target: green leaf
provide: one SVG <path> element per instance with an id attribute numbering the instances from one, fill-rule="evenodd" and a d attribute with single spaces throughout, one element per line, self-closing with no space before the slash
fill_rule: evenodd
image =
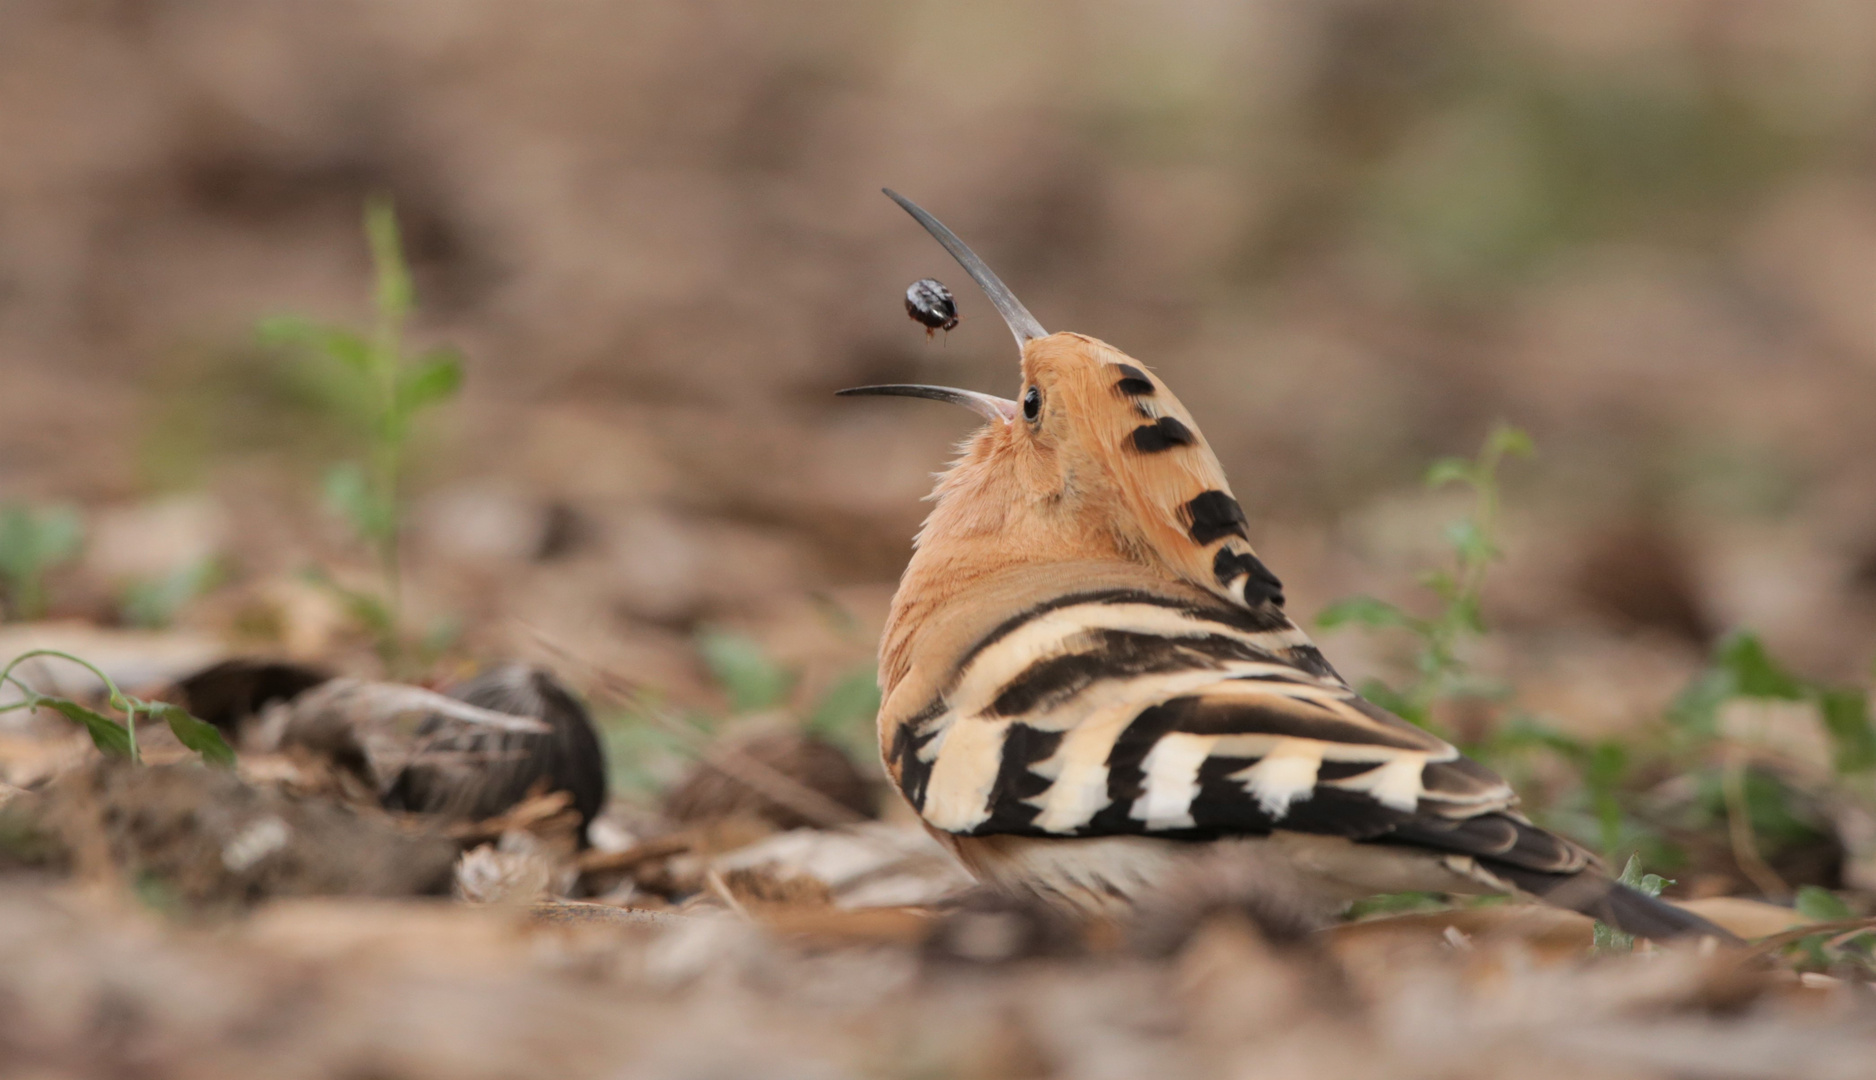
<path id="1" fill-rule="evenodd" d="M 1672 723 L 1695 735 L 1709 737 L 1717 734 L 1719 708 L 1733 695 L 1734 680 L 1730 674 L 1718 669 L 1710 669 L 1698 676 L 1683 689 L 1668 710 L 1668 718 Z"/>
<path id="2" fill-rule="evenodd" d="M 1617 880 L 1622 884 L 1651 896 L 1658 896 L 1668 881 L 1657 875 L 1642 873 L 1639 855 L 1631 855 Z M 1596 953 L 1623 953 L 1632 951 L 1635 938 L 1598 921 L 1593 927 L 1593 948 Z"/>
<path id="3" fill-rule="evenodd" d="M 1528 433 L 1516 427 L 1502 424 L 1495 428 L 1488 437 L 1485 451 L 1487 455 L 1505 455 L 1529 458 L 1535 456 L 1535 445 Z"/>
<path id="4" fill-rule="evenodd" d="M 48 508 L 38 517 L 37 553 L 41 566 L 49 566 L 69 561 L 77 552 L 83 540 L 82 520 L 77 510 L 71 507 L 58 506 Z"/>
<path id="5" fill-rule="evenodd" d="M 49 546 L 40 517 L 24 506 L 11 505 L 0 508 L 0 598 L 5 600 L 5 608 L 0 614 L 29 620 L 43 616 L 45 605 L 42 575 L 48 564 L 45 554 Z"/>
<path id="6" fill-rule="evenodd" d="M 1739 632 L 1729 637 L 1719 647 L 1715 664 L 1732 678 L 1734 696 L 1784 700 L 1802 700 L 1806 695 L 1803 683 L 1776 663 L 1757 636 L 1748 632 Z"/>
<path id="7" fill-rule="evenodd" d="M 1830 922 L 1852 918 L 1854 913 L 1847 903 L 1831 891 L 1815 885 L 1803 885 L 1797 890 L 1794 900 L 1794 907 L 1798 914 L 1817 922 Z"/>
<path id="8" fill-rule="evenodd" d="M 1462 595 L 1451 599 L 1448 614 L 1453 625 L 1463 628 L 1475 634 L 1483 634 L 1486 630 L 1479 597 L 1471 595 Z"/>
<path id="9" fill-rule="evenodd" d="M 1450 457 L 1439 459 L 1432 463 L 1427 470 L 1424 477 L 1425 484 L 1430 488 L 1436 488 L 1455 482 L 1474 486 L 1477 482 L 1474 464 L 1465 459 Z"/>
<path id="10" fill-rule="evenodd" d="M 1445 530 L 1446 538 L 1465 564 L 1474 564 L 1489 562 L 1498 555 L 1498 550 L 1492 540 L 1474 519 L 1466 519 L 1449 523 Z"/>
<path id="11" fill-rule="evenodd" d="M 371 369 L 371 346 L 358 334 L 345 328 L 294 315 L 281 315 L 264 319 L 257 325 L 257 335 L 262 344 L 280 348 L 298 348 L 330 358 L 357 372 L 363 373 Z"/>
<path id="12" fill-rule="evenodd" d="M 394 627 L 390 609 L 383 599 L 370 593 L 349 588 L 322 574 L 309 575 L 308 579 L 326 589 L 342 603 L 349 617 L 374 636 L 382 639 L 393 632 Z"/>
<path id="13" fill-rule="evenodd" d="M 128 758 L 131 754 L 131 739 L 126 727 L 80 704 L 63 698 L 39 696 L 34 701 L 35 706 L 53 709 L 86 729 L 97 748 L 108 756 Z"/>
<path id="14" fill-rule="evenodd" d="M 15 577 L 34 576 L 74 555 L 82 542 L 83 534 L 82 520 L 74 508 L 58 505 L 37 511 L 23 505 L 12 504 L 0 509 L 0 573 Z"/>
<path id="15" fill-rule="evenodd" d="M 168 626 L 182 607 L 214 586 L 222 577 L 223 567 L 215 557 L 207 557 L 155 580 L 134 581 L 125 588 L 120 604 L 120 612 L 125 622 L 135 627 L 157 629 Z"/>
<path id="16" fill-rule="evenodd" d="M 706 630 L 699 635 L 699 647 L 708 668 L 730 697 L 735 712 L 746 712 L 772 708 L 782 703 L 792 685 L 792 676 L 770 658 L 758 643 L 747 637 L 726 631 Z"/>
<path id="17" fill-rule="evenodd" d="M 165 720 L 176 737 L 184 746 L 196 752 L 209 764 L 231 768 L 235 762 L 235 753 L 214 726 L 191 715 L 180 707 L 168 703 L 156 702 L 146 705 L 152 714 Z"/>
<path id="18" fill-rule="evenodd" d="M 325 494 L 327 505 L 345 519 L 362 538 L 382 538 L 393 529 L 393 516 L 390 507 L 384 504 L 371 489 L 363 470 L 354 463 L 347 462 L 334 466 L 328 471 L 325 481 Z"/>
<path id="19" fill-rule="evenodd" d="M 1449 603 L 1459 594 L 1460 588 L 1458 583 L 1450 572 L 1443 570 L 1428 570 L 1416 576 L 1417 583 L 1432 592 L 1442 600 Z"/>
<path id="20" fill-rule="evenodd" d="M 1378 679 L 1370 678 L 1363 681 L 1359 688 L 1360 695 L 1370 702 L 1420 727 L 1426 727 L 1429 719 L 1423 710 L 1414 701 Z"/>
<path id="21" fill-rule="evenodd" d="M 1316 625 L 1324 630 L 1350 625 L 1381 628 L 1407 625 L 1412 621 L 1410 616 L 1394 605 L 1371 596 L 1359 595 L 1331 603 L 1316 615 Z"/>
<path id="22" fill-rule="evenodd" d="M 1593 744 L 1584 767 L 1586 785 L 1595 790 L 1615 791 L 1619 786 L 1629 770 L 1629 751 L 1623 743 L 1612 739 L 1602 739 Z"/>
<path id="23" fill-rule="evenodd" d="M 865 724 L 870 724 L 877 714 L 881 701 L 875 668 L 870 666 L 852 672 L 832 687 L 822 699 L 807 722 L 809 730 L 825 735 L 840 737 Z"/>
<path id="24" fill-rule="evenodd" d="M 400 372 L 397 395 L 397 409 L 401 415 L 408 416 L 430 405 L 449 399 L 460 389 L 463 376 L 462 360 L 459 352 L 447 346 L 431 350 Z"/>
<path id="25" fill-rule="evenodd" d="M 1868 693 L 1860 688 L 1827 688 L 1819 690 L 1817 696 L 1821 717 L 1835 747 L 1835 767 L 1841 773 L 1861 771 L 1876 766 L 1876 734 L 1869 721 Z"/>

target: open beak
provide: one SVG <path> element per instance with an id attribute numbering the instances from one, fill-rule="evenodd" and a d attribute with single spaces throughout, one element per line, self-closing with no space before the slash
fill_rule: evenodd
<path id="1" fill-rule="evenodd" d="M 924 209 L 890 189 L 881 190 L 914 217 L 961 265 L 991 301 L 1016 339 L 1020 351 L 1027 342 L 1048 336 L 1047 332 L 986 264 L 950 230 Z M 1008 424 L 1016 416 L 1018 407 L 1015 401 L 971 391 L 937 386 L 894 384 L 860 387 L 837 391 L 840 396 L 904 396 L 943 401 L 967 407 L 988 419 Z"/>
<path id="2" fill-rule="evenodd" d="M 1046 337 L 1048 333 L 987 265 L 949 229 L 921 207 L 890 189 L 881 190 L 915 218 L 961 265 L 991 301 L 1015 337 L 1020 350 L 1028 341 Z"/>
<path id="3" fill-rule="evenodd" d="M 891 384 L 851 388 L 838 391 L 837 396 L 904 396 L 948 402 L 966 407 L 990 420 L 1008 424 L 1016 415 L 1018 405 L 1015 401 L 977 392 L 945 387 L 910 384 Z"/>

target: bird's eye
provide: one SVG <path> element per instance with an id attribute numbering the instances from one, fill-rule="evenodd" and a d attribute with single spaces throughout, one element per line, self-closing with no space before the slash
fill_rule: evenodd
<path id="1" fill-rule="evenodd" d="M 1039 415 L 1041 400 L 1039 388 L 1032 386 L 1026 392 L 1022 401 L 1023 413 L 1026 420 L 1032 422 L 1036 421 Z"/>

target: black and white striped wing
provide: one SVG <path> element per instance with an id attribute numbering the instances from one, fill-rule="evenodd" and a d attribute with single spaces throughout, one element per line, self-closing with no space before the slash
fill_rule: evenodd
<path id="1" fill-rule="evenodd" d="M 888 745 L 888 763 L 909 800 L 933 827 L 954 834 L 1074 837 L 1133 834 L 1193 838 L 1291 831 L 1424 846 L 1497 860 L 1544 873 L 1573 873 L 1588 864 L 1581 849 L 1524 824 L 1510 809 L 1516 798 L 1503 781 L 1449 744 L 1361 699 L 1338 677 L 1295 625 L 1276 614 L 1133 589 L 1070 595 L 1037 605 L 986 634 L 964 653 L 941 692 L 897 726 Z"/>

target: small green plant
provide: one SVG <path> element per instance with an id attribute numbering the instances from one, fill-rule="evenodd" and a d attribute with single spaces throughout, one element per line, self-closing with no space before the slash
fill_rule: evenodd
<path id="1" fill-rule="evenodd" d="M 137 698 L 123 693 L 103 671 L 81 658 L 57 650 L 39 649 L 18 655 L 0 669 L 0 686 L 12 686 L 22 697 L 17 701 L 0 704 L 0 711 L 48 709 L 83 727 L 99 750 L 109 756 L 128 758 L 132 763 L 141 763 L 142 757 L 137 738 L 136 719 L 140 714 L 164 720 L 180 743 L 213 765 L 232 766 L 236 757 L 217 729 L 174 704 Z M 80 703 L 64 697 L 42 694 L 13 673 L 23 662 L 40 657 L 59 659 L 84 667 L 103 683 L 110 707 L 125 715 L 122 724 Z"/>
<path id="2" fill-rule="evenodd" d="M 206 593 L 224 580 L 225 568 L 218 559 L 209 556 L 160 577 L 130 581 L 120 595 L 119 609 L 124 624 L 146 629 L 161 629 L 169 626 L 184 606 Z"/>
<path id="3" fill-rule="evenodd" d="M 854 669 L 830 688 L 806 719 L 807 730 L 842 746 L 863 760 L 878 753 L 875 723 L 881 703 L 876 667 L 870 664 Z"/>
<path id="4" fill-rule="evenodd" d="M 1876 732 L 1870 725 L 1868 690 L 1858 687 L 1836 686 L 1803 679 L 1782 666 L 1757 636 L 1741 630 L 1721 640 L 1708 668 L 1681 693 L 1667 714 L 1671 751 L 1695 782 L 1698 797 L 1690 812 L 1694 827 L 1721 830 L 1741 872 L 1768 896 L 1785 896 L 1791 889 L 1766 860 L 1780 851 L 1824 842 L 1829 828 L 1807 804 L 1813 801 L 1795 786 L 1792 778 L 1760 753 L 1727 737 L 1720 724 L 1724 706 L 1735 700 L 1808 703 L 1831 744 L 1831 776 L 1823 783 L 1866 797 L 1876 769 Z"/>
<path id="5" fill-rule="evenodd" d="M 795 676 L 769 656 L 759 642 L 740 634 L 716 629 L 706 629 L 698 634 L 697 645 L 702 658 L 713 678 L 729 697 L 732 713 L 741 714 L 758 712 L 781 707 L 795 683 Z"/>
<path id="6" fill-rule="evenodd" d="M 1651 873 L 1642 873 L 1640 856 L 1630 856 L 1617 880 L 1622 884 L 1651 897 L 1659 897 L 1664 888 L 1674 882 Z M 1593 927 L 1593 950 L 1599 954 L 1624 953 L 1633 951 L 1635 940 L 1633 936 L 1598 921 Z"/>
<path id="7" fill-rule="evenodd" d="M 1440 602 L 1432 616 L 1415 616 L 1393 604 L 1368 596 L 1357 596 L 1331 604 L 1317 616 L 1317 625 L 1325 629 L 1356 625 L 1374 629 L 1399 628 L 1411 633 L 1417 644 L 1413 679 L 1398 690 L 1375 678 L 1365 682 L 1360 691 L 1371 700 L 1422 727 L 1434 728 L 1433 705 L 1441 699 L 1463 689 L 1466 667 L 1458 652 L 1462 643 L 1485 632 L 1479 604 L 1490 565 L 1501 556 L 1497 540 L 1499 504 L 1498 470 L 1506 455 L 1529 457 L 1535 450 L 1528 435 L 1516 428 L 1501 424 L 1493 429 L 1474 459 L 1445 458 L 1432 463 L 1424 479 L 1433 489 L 1457 482 L 1471 489 L 1475 499 L 1471 515 L 1448 526 L 1447 537 L 1453 552 L 1452 565 L 1423 573 L 1419 580 Z"/>
<path id="8" fill-rule="evenodd" d="M 696 636 L 699 653 L 713 680 L 728 699 L 727 712 L 669 710 L 651 696 L 640 695 L 630 708 L 609 718 L 607 744 L 615 787 L 647 796 L 660 788 L 731 721 L 764 713 L 790 715 L 807 732 L 839 745 L 861 764 L 877 758 L 872 725 L 880 702 L 875 669 L 869 664 L 848 672 L 805 708 L 795 711 L 789 707 L 800 673 L 776 661 L 758 641 L 731 631 L 707 627 Z"/>
<path id="9" fill-rule="evenodd" d="M 714 679 L 730 698 L 732 716 L 783 709 L 797 681 L 797 673 L 776 662 L 757 641 L 736 633 L 711 629 L 700 633 L 697 645 Z M 873 737 L 872 725 L 881 704 L 876 672 L 871 664 L 849 671 L 824 692 L 801 716 L 804 730 L 854 751 L 862 745 L 870 747 Z"/>
<path id="10" fill-rule="evenodd" d="M 1798 914 L 1829 929 L 1796 937 L 1783 946 L 1783 953 L 1796 970 L 1845 973 L 1861 981 L 1867 981 L 1876 970 L 1876 927 L 1867 919 L 1858 919 L 1851 907 L 1835 893 L 1817 886 L 1807 885 L 1798 889 L 1794 898 L 1794 907 Z"/>
<path id="11" fill-rule="evenodd" d="M 347 424 L 361 447 L 360 457 L 335 463 L 324 477 L 325 500 L 375 553 L 383 592 L 378 596 L 351 591 L 343 598 L 378 640 L 388 663 L 403 655 L 400 540 L 406 509 L 410 441 L 417 416 L 455 396 L 463 379 L 462 359 L 457 351 L 444 345 L 411 356 L 406 343 L 406 326 L 416 301 L 392 206 L 386 199 L 371 199 L 365 209 L 365 227 L 375 272 L 375 320 L 369 333 L 293 315 L 265 319 L 258 330 L 263 344 L 285 349 L 318 366 L 311 379 L 332 412 Z"/>
<path id="12" fill-rule="evenodd" d="M 83 526 L 77 511 L 69 507 L 59 506 L 36 510 L 26 505 L 10 503 L 0 506 L 0 603 L 0 613 L 11 619 L 28 620 L 43 617 L 46 611 L 45 571 L 72 559 L 83 541 Z"/>
<path id="13" fill-rule="evenodd" d="M 1783 668 L 1755 635 L 1738 631 L 1719 643 L 1707 668 L 1691 682 L 1661 719 L 1616 737 L 1582 738 L 1516 708 L 1461 748 L 1530 793 L 1526 779 L 1547 776 L 1552 790 L 1525 808 L 1539 824 L 1582 839 L 1592 838 L 1611 862 L 1738 872 L 1764 895 L 1783 898 L 1793 891 L 1773 866 L 1814 867 L 1835 848 L 1829 804 L 1876 798 L 1876 730 L 1870 723 L 1868 689 L 1809 681 Z M 1333 603 L 1318 619 L 1324 627 L 1355 625 L 1406 631 L 1416 644 L 1411 678 L 1397 689 L 1376 679 L 1363 683 L 1363 695 L 1417 724 L 1436 729 L 1435 708 L 1442 701 L 1492 692 L 1469 677 L 1461 655 L 1464 643 L 1484 633 L 1478 602 L 1497 547 L 1498 469 L 1507 455 L 1529 455 L 1531 441 L 1515 429 L 1499 427 L 1474 459 L 1438 461 L 1427 473 L 1428 484 L 1463 483 L 1475 494 L 1472 514 L 1448 528 L 1453 562 L 1420 578 L 1440 602 L 1432 615 L 1421 617 L 1367 596 Z M 1821 778 L 1783 759 L 1774 747 L 1753 748 L 1722 730 L 1722 711 L 1738 699 L 1806 704 L 1829 739 L 1831 776 Z M 1391 904 L 1425 904 L 1428 898 L 1412 896 L 1384 900 Z"/>
<path id="14" fill-rule="evenodd" d="M 1679 696 L 1669 712 L 1669 719 L 1690 736 L 1703 739 L 1717 736 L 1720 711 L 1725 704 L 1736 699 L 1807 702 L 1813 705 L 1833 745 L 1834 767 L 1839 774 L 1861 773 L 1876 768 L 1876 732 L 1869 723 L 1869 692 L 1864 688 L 1823 684 L 1801 678 L 1780 665 L 1756 635 L 1742 631 L 1728 636 L 1718 644 L 1711 666 Z"/>

